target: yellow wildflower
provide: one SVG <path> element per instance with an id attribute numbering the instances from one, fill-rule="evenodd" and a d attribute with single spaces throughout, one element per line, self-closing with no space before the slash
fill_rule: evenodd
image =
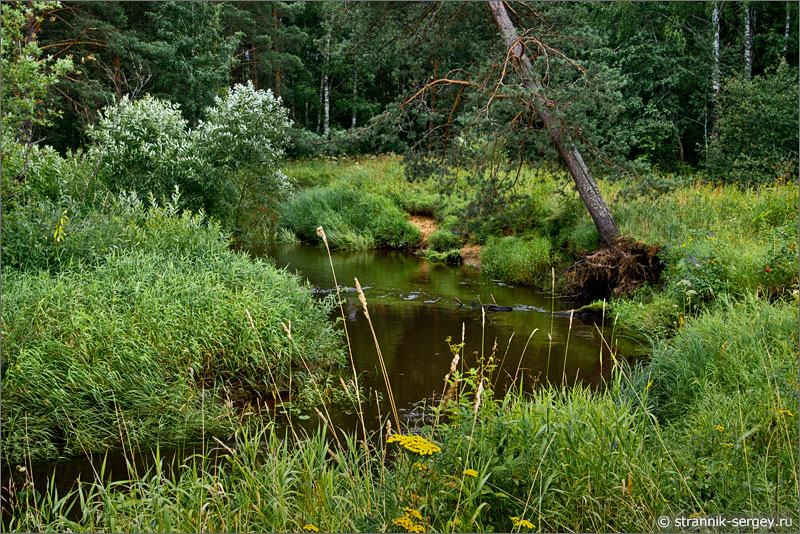
<path id="1" fill-rule="evenodd" d="M 724 427 L 720 425 L 717 425 L 715 428 L 715 430 L 719 432 L 723 432 L 724 431 Z"/>
<path id="2" fill-rule="evenodd" d="M 725 443 L 720 444 L 725 447 L 729 447 L 729 448 L 734 446 L 733 444 L 729 442 L 725 442 Z"/>
<path id="3" fill-rule="evenodd" d="M 405 514 L 420 521 L 423 521 L 423 518 L 421 514 L 418 510 L 411 508 L 407 507 L 403 507 L 403 511 L 407 513 Z"/>
<path id="4" fill-rule="evenodd" d="M 404 515 L 399 518 L 394 520 L 393 523 L 409 532 L 414 533 L 420 533 L 424 532 L 424 528 L 422 525 L 415 523 L 408 515 Z"/>
<path id="5" fill-rule="evenodd" d="M 470 476 L 474 478 L 477 478 L 478 473 L 476 470 L 472 469 L 467 469 L 463 471 L 464 476 L 465 475 Z"/>
<path id="6" fill-rule="evenodd" d="M 307 532 L 319 532 L 319 529 L 315 526 L 312 524 L 307 524 L 303 526 L 303 529 Z"/>
<path id="7" fill-rule="evenodd" d="M 515 527 L 523 527 L 529 529 L 533 529 L 534 525 L 529 521 L 525 519 L 521 519 L 515 516 L 510 518 L 512 520 L 514 528 Z"/>
<path id="8" fill-rule="evenodd" d="M 410 451 L 422 455 L 430 455 L 441 451 L 441 448 L 420 436 L 413 435 L 392 434 L 387 441 L 387 443 L 391 443 L 398 442 L 401 446 Z"/>
<path id="9" fill-rule="evenodd" d="M 428 469 L 424 464 L 418 462 L 414 462 L 416 463 L 413 463 L 413 466 L 418 468 L 420 471 L 424 471 Z"/>
<path id="10" fill-rule="evenodd" d="M 781 415 L 787 415 L 791 417 L 795 417 L 794 416 L 791 411 L 785 410 L 779 410 L 777 413 Z"/>

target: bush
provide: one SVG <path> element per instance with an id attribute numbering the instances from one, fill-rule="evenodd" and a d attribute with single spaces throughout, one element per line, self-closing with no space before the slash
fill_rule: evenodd
<path id="1" fill-rule="evenodd" d="M 3 131 L 2 168 L 3 215 L 29 202 L 37 202 L 43 199 L 58 201 L 68 198 L 82 199 L 90 203 L 106 191 L 101 182 L 94 179 L 94 166 L 91 155 L 80 150 L 61 156 L 52 147 L 36 145 L 24 146 Z"/>
<path id="2" fill-rule="evenodd" d="M 276 168 L 284 154 L 289 123 L 286 111 L 271 92 L 256 90 L 249 84 L 234 86 L 225 97 L 215 97 L 215 106 L 205 109 L 206 119 L 190 132 L 178 106 L 149 96 L 133 102 L 124 97 L 118 106 L 110 106 L 102 111 L 97 126 L 89 129 L 88 134 L 96 144 L 94 150 L 100 159 L 101 174 L 111 191 L 131 190 L 143 197 L 151 193 L 158 198 L 169 195 L 175 186 L 179 186 L 187 206 L 194 211 L 202 209 L 209 214 L 226 220 L 233 217 L 245 201 L 254 198 L 269 205 L 286 197 L 291 188 L 291 181 Z"/>
<path id="3" fill-rule="evenodd" d="M 176 185 L 180 187 L 188 206 L 196 211 L 202 207 L 212 213 L 216 195 L 225 198 L 230 195 L 220 183 L 208 182 L 215 177 L 206 172 L 205 163 L 196 150 L 178 105 L 147 96 L 131 102 L 126 95 L 117 106 L 109 106 L 102 110 L 96 126 L 88 128 L 87 134 L 96 143 L 95 150 L 100 160 L 100 173 L 110 190 L 117 192 L 131 190 L 144 197 L 151 193 L 157 197 L 168 196 Z"/>
<path id="4" fill-rule="evenodd" d="M 797 70 L 783 62 L 776 68 L 750 80 L 732 79 L 722 88 L 718 112 L 719 116 L 709 153 L 709 164 L 712 177 L 727 183 L 737 183 L 743 186 L 754 186 L 773 183 L 778 180 L 796 180 L 798 171 L 798 116 L 797 97 L 798 91 Z"/>
<path id="5" fill-rule="evenodd" d="M 291 180 L 278 169 L 289 140 L 287 134 L 290 123 L 288 112 L 270 90 L 256 90 L 250 80 L 246 85 L 235 84 L 224 97 L 215 97 L 214 106 L 205 109 L 205 118 L 192 133 L 193 150 L 201 152 L 209 165 L 209 171 L 217 175 L 214 182 L 233 189 L 235 193 L 232 197 L 227 196 L 230 206 L 217 206 L 216 211 L 222 215 L 235 214 L 239 220 L 245 200 L 256 199 L 259 204 L 272 204 L 285 200 L 292 188 Z"/>
<path id="6" fill-rule="evenodd" d="M 428 240 L 428 245 L 431 250 L 439 252 L 444 252 L 453 249 L 458 249 L 461 245 L 461 237 L 448 230 L 443 229 L 439 229 L 429 235 Z"/>
<path id="7" fill-rule="evenodd" d="M 553 258 L 550 251 L 550 243 L 548 239 L 539 237 L 534 237 L 527 241 L 516 237 L 505 237 L 500 239 L 491 238 L 481 254 L 481 269 L 487 276 L 507 282 L 533 286 L 546 278 Z"/>
<path id="8" fill-rule="evenodd" d="M 174 232 L 175 227 L 186 228 L 191 219 L 174 222 L 171 230 L 157 214 L 149 216 L 142 231 L 143 250 L 111 253 L 97 269 L 65 270 L 55 277 L 45 272 L 4 271 L 2 327 L 4 457 L 14 463 L 30 452 L 33 459 L 108 449 L 119 444 L 121 427 L 138 445 L 173 444 L 192 438 L 204 425 L 206 431 L 239 425 L 237 419 L 227 420 L 220 416 L 233 413 L 213 393 L 232 384 L 259 393 L 276 392 L 287 386 L 291 373 L 342 364 L 340 337 L 327 317 L 328 309 L 299 284 L 299 280 L 267 262 L 225 250 L 224 244 L 206 246 L 203 231 Z M 201 242 L 197 247 L 191 244 L 191 233 Z M 173 241 L 181 241 L 186 247 L 172 247 Z M 291 328 L 291 341 L 283 327 Z"/>
<path id="9" fill-rule="evenodd" d="M 293 231 L 301 240 L 309 242 L 319 242 L 316 232 L 318 225 L 324 228 L 331 247 L 348 249 L 379 248 L 406 248 L 416 245 L 420 239 L 419 230 L 408 221 L 404 213 L 387 198 L 381 195 L 359 192 L 342 188 L 316 188 L 300 192 L 294 196 L 285 208 L 279 220 L 281 226 Z"/>

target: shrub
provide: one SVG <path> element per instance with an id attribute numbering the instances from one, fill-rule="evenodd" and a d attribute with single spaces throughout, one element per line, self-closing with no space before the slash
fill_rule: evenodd
<path id="1" fill-rule="evenodd" d="M 27 270 L 45 269 L 55 271 L 80 265 L 95 265 L 103 262 L 109 253 L 137 250 L 196 256 L 212 251 L 219 252 L 226 250 L 229 239 L 217 221 L 209 221 L 202 215 L 178 210 L 180 199 L 176 192 L 161 208 L 151 196 L 147 209 L 135 193 L 113 198 L 96 207 L 83 208 L 76 202 L 58 203 L 45 199 L 22 206 L 4 216 L 2 259 L 3 266 Z"/>
<path id="2" fill-rule="evenodd" d="M 540 237 L 534 237 L 527 241 L 516 237 L 508 237 L 499 239 L 491 238 L 481 254 L 481 269 L 487 276 L 508 282 L 526 285 L 534 285 L 546 278 L 548 268 L 553 260 L 550 250 L 550 243 L 548 239 Z"/>
<path id="3" fill-rule="evenodd" d="M 328 309 L 299 284 L 299 280 L 267 262 L 225 250 L 223 246 L 201 246 L 202 254 L 169 246 L 176 236 L 155 216 L 149 217 L 144 229 L 147 250 L 112 253 L 97 269 L 65 270 L 55 277 L 45 272 L 4 271 L 2 327 L 4 456 L 14 463 L 29 451 L 33 459 L 108 449 L 118 444 L 122 427 L 138 445 L 173 444 L 193 438 L 196 432 L 238 424 L 220 417 L 227 413 L 219 397 L 205 395 L 232 384 L 262 393 L 278 391 L 285 386 L 294 370 L 325 369 L 343 362 L 339 335 L 327 317 Z M 170 252 L 157 251 L 159 239 Z M 165 232 L 149 232 L 148 223 L 157 227 Z M 284 330 L 284 325 L 291 330 L 291 339 Z"/>
<path id="4" fill-rule="evenodd" d="M 143 197 L 151 193 L 158 198 L 169 194 L 175 186 L 179 186 L 187 206 L 195 211 L 202 209 L 208 214 L 225 219 L 233 217 L 246 200 L 254 199 L 269 205 L 284 198 L 291 189 L 291 181 L 276 168 L 284 154 L 289 123 L 287 112 L 270 92 L 257 90 L 249 83 L 234 86 L 225 97 L 216 97 L 214 106 L 205 109 L 206 119 L 190 132 L 178 106 L 149 96 L 133 102 L 124 97 L 118 106 L 109 106 L 102 111 L 97 126 L 89 129 L 88 134 L 96 143 L 94 150 L 100 158 L 102 174 L 109 188 L 114 191 L 133 190 Z"/>
<path id="5" fill-rule="evenodd" d="M 342 188 L 317 188 L 300 192 L 291 199 L 280 217 L 279 224 L 291 230 L 302 240 L 309 242 L 319 242 L 316 232 L 318 225 L 324 228 L 332 247 L 349 249 L 378 248 L 406 248 L 416 245 L 420 238 L 419 230 L 408 221 L 404 213 L 387 198 L 381 195 L 359 192 Z"/>
<path id="6" fill-rule="evenodd" d="M 209 171 L 217 175 L 213 183 L 224 184 L 235 191 L 235 195 L 226 197 L 231 206 L 218 206 L 216 211 L 223 215 L 235 213 L 239 219 L 245 200 L 254 198 L 261 204 L 271 205 L 285 199 L 291 190 L 291 180 L 277 168 L 284 156 L 288 140 L 287 131 L 290 125 L 288 112 L 270 90 L 256 90 L 250 80 L 245 85 L 235 84 L 224 97 L 215 97 L 213 106 L 205 109 L 205 118 L 191 134 L 194 150 L 202 152 L 210 167 Z"/>
<path id="7" fill-rule="evenodd" d="M 780 179 L 796 179 L 798 170 L 798 118 L 797 95 L 798 91 L 797 70 L 782 62 L 777 68 L 749 80 L 733 79 L 723 86 L 720 96 L 719 116 L 709 152 L 709 164 L 712 177 L 728 183 L 738 183 L 744 186 L 753 186 L 772 183 Z"/>
<path id="8" fill-rule="evenodd" d="M 213 180 L 219 176 L 206 172 L 205 162 L 197 153 L 178 105 L 148 96 L 133 102 L 126 97 L 116 106 L 109 106 L 102 110 L 96 126 L 88 128 L 87 134 L 96 144 L 95 151 L 100 159 L 100 173 L 109 188 L 116 192 L 129 190 L 137 192 L 143 198 L 151 193 L 158 198 L 169 195 L 176 185 L 180 187 L 188 207 L 197 210 L 203 207 L 212 214 L 214 205 L 229 199 L 231 191 Z"/>

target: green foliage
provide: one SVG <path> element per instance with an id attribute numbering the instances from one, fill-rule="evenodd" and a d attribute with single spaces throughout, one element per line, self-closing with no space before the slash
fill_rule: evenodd
<path id="1" fill-rule="evenodd" d="M 543 281 L 547 276 L 550 267 L 556 260 L 550 250 L 550 241 L 546 238 L 535 236 L 528 240 L 509 236 L 500 239 L 494 238 L 489 240 L 481 255 L 481 261 L 482 271 L 488 276 L 508 282 L 526 285 L 534 285 Z"/>
<path id="2" fill-rule="evenodd" d="M 712 177 L 727 183 L 736 183 L 742 186 L 757 186 L 785 180 L 796 180 L 798 173 L 798 116 L 797 95 L 798 91 L 797 70 L 782 62 L 779 66 L 749 80 L 734 78 L 723 86 L 718 112 L 719 116 L 716 127 L 716 135 L 713 139 L 709 151 L 709 163 Z"/>
<path id="3" fill-rule="evenodd" d="M 2 14 L 2 36 L 0 48 L 0 58 L 3 74 L 2 113 L 3 147 L 13 138 L 31 143 L 32 129 L 34 125 L 47 125 L 50 118 L 58 114 L 55 110 L 40 106 L 50 86 L 61 76 L 73 67 L 71 58 L 54 59 L 50 56 L 42 58 L 42 52 L 36 39 L 35 29 L 41 25 L 46 15 L 60 7 L 60 2 L 4 2 L 0 10 Z"/>
<path id="4" fill-rule="evenodd" d="M 377 450 L 365 450 L 353 436 L 341 435 L 334 443 L 326 439 L 323 427 L 311 436 L 292 436 L 268 427 L 256 433 L 242 428 L 227 456 L 195 455 L 177 469 L 163 470 L 158 462 L 150 472 L 119 482 L 90 481 L 76 490 L 77 521 L 71 524 L 66 501 L 52 495 L 28 496 L 10 530 L 39 529 L 129 530 L 144 523 L 159 531 L 225 530 L 224 525 L 239 524 L 258 531 L 404 531 L 402 516 L 428 531 L 657 531 L 659 516 L 722 515 L 741 509 L 755 516 L 797 518 L 797 346 L 797 308 L 784 303 L 767 303 L 751 297 L 691 320 L 672 340 L 658 344 L 649 364 L 630 370 L 616 369 L 612 380 L 602 390 L 541 388 L 527 396 L 512 392 L 498 400 L 490 387 L 493 363 L 484 359 L 478 368 L 453 373 L 448 384 L 456 393 L 413 435 L 419 447 L 405 448 L 400 438 L 385 442 L 381 431 L 374 436 Z M 207 503 L 209 486 L 226 497 L 213 500 L 202 516 L 187 512 Z M 772 348 L 753 355 L 752 346 Z M 342 514 L 341 502 L 347 502 L 352 511 Z M 463 351 L 460 345 L 450 346 L 455 355 Z"/>
<path id="5" fill-rule="evenodd" d="M 25 145 L 5 137 L 3 143 L 2 176 L 3 207 L 6 214 L 31 201 L 46 200 L 57 202 L 70 198 L 75 199 L 83 199 L 90 202 L 105 192 L 103 184 L 94 177 L 95 166 L 90 153 L 80 150 L 61 156 L 52 147 L 37 145 Z"/>
<path id="6" fill-rule="evenodd" d="M 55 272 L 70 267 L 103 263 L 110 252 L 122 253 L 138 250 L 145 251 L 174 252 L 190 256 L 202 254 L 209 250 L 224 251 L 228 241 L 227 236 L 218 223 L 205 220 L 204 216 L 179 210 L 180 198 L 176 192 L 161 208 L 151 196 L 149 207 L 145 208 L 135 192 L 106 200 L 95 207 L 82 207 L 76 202 L 61 204 L 45 199 L 18 208 L 5 215 L 2 254 L 2 265 L 24 270 L 49 270 Z"/>
<path id="7" fill-rule="evenodd" d="M 452 249 L 456 249 L 460 248 L 462 240 L 461 237 L 446 229 L 438 229 L 429 235 L 428 240 L 428 245 L 431 250 L 439 252 L 444 252 Z"/>
<path id="8" fill-rule="evenodd" d="M 192 124 L 196 123 L 203 109 L 210 104 L 217 91 L 228 86 L 230 81 L 230 71 L 236 62 L 233 54 L 240 37 L 236 34 L 225 34 L 222 15 L 225 6 L 208 2 L 187 4 L 182 2 L 162 2 L 153 6 L 153 10 L 147 13 L 153 34 L 153 40 L 142 44 L 142 50 L 151 57 L 151 67 L 156 75 L 153 81 L 153 95 L 178 103 L 187 120 Z"/>
<path id="9" fill-rule="evenodd" d="M 328 308 L 314 299 L 298 280 L 268 263 L 228 251 L 216 228 L 197 228 L 198 219 L 189 215 L 176 218 L 161 210 L 151 210 L 135 236 L 127 226 L 118 250 L 110 252 L 96 268 L 66 269 L 54 277 L 47 272 L 4 270 L 2 329 L 4 456 L 14 462 L 29 454 L 34 458 L 108 449 L 120 444 L 119 428 L 125 427 L 132 441 L 143 444 L 191 441 L 204 424 L 206 430 L 238 424 L 218 417 L 231 411 L 222 407 L 217 389 L 233 383 L 256 392 L 276 391 L 287 384 L 294 369 L 328 368 L 342 364 L 339 338 L 326 316 Z"/>
<path id="10" fill-rule="evenodd" d="M 124 97 L 119 105 L 105 108 L 96 126 L 89 129 L 88 134 L 96 143 L 95 152 L 100 159 L 101 175 L 112 191 L 135 191 L 142 197 L 152 193 L 157 197 L 167 196 L 178 185 L 187 207 L 203 211 L 227 221 L 240 212 L 246 201 L 254 197 L 263 204 L 270 204 L 284 198 L 290 189 L 290 181 L 276 168 L 283 156 L 286 142 L 285 132 L 289 122 L 286 111 L 269 91 L 256 91 L 250 82 L 246 85 L 236 85 L 223 97 L 216 97 L 214 106 L 206 109 L 206 118 L 191 132 L 177 105 L 148 96 L 134 102 Z"/>
<path id="11" fill-rule="evenodd" d="M 460 248 L 452 248 L 439 251 L 433 250 L 429 250 L 423 255 L 427 259 L 433 261 L 446 263 L 454 265 L 460 265 L 463 259 Z"/>
<path id="12" fill-rule="evenodd" d="M 326 233 L 331 247 L 348 249 L 381 248 L 408 248 L 418 244 L 420 237 L 419 230 L 407 221 L 405 214 L 397 206 L 384 196 L 341 188 L 316 188 L 300 192 L 294 196 L 285 207 L 280 218 L 280 225 L 291 230 L 303 241 L 318 242 L 316 228 L 321 225 Z"/>
<path id="13" fill-rule="evenodd" d="M 180 187 L 187 205 L 193 209 L 205 208 L 212 214 L 218 193 L 224 200 L 227 196 L 223 184 L 217 183 L 213 174 L 204 172 L 205 162 L 198 153 L 187 128 L 187 122 L 182 116 L 178 105 L 148 96 L 132 101 L 125 96 L 117 106 L 109 106 L 103 110 L 98 124 L 88 130 L 88 134 L 95 143 L 100 161 L 100 175 L 110 189 L 115 192 L 130 190 L 144 197 L 151 193 L 158 198 L 169 195 L 176 185 Z"/>
<path id="14" fill-rule="evenodd" d="M 256 90 L 249 80 L 246 85 L 236 85 L 223 97 L 215 97 L 214 106 L 205 109 L 205 118 L 192 133 L 193 150 L 201 152 L 210 165 L 209 172 L 217 175 L 215 181 L 235 190 L 238 195 L 237 204 L 223 211 L 236 211 L 239 218 L 246 199 L 255 197 L 262 205 L 283 201 L 291 190 L 291 181 L 277 168 L 283 157 L 288 139 L 286 134 L 290 123 L 287 110 L 282 107 L 280 99 L 273 96 L 271 91 Z"/>

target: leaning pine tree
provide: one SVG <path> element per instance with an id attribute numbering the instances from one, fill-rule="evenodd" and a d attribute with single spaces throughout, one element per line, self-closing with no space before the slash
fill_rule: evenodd
<path id="1" fill-rule="evenodd" d="M 515 28 L 509 17 L 502 1 L 490 1 L 489 5 L 504 40 L 509 50 L 509 54 L 517 70 L 524 85 L 530 90 L 534 100 L 534 105 L 537 115 L 544 125 L 573 179 L 577 189 L 593 220 L 604 244 L 608 247 L 615 245 L 619 231 L 615 220 L 600 192 L 584 161 L 580 151 L 559 119 L 553 117 L 547 109 L 550 105 L 541 92 L 543 88 L 518 36 Z"/>

